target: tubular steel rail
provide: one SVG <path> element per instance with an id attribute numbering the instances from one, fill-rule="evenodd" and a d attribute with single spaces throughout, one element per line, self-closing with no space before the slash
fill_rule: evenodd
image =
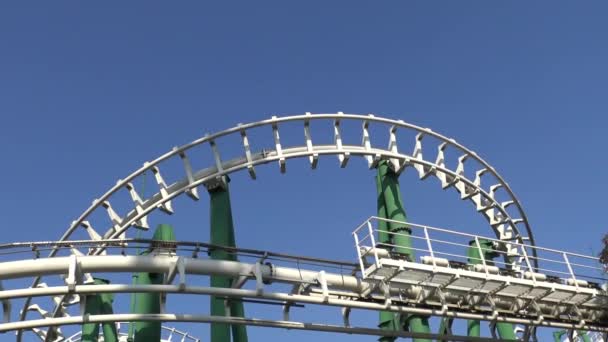
<path id="1" fill-rule="evenodd" d="M 255 167 L 277 161 L 281 173 L 286 172 L 287 159 L 306 158 L 315 169 L 321 156 L 337 156 L 340 167 L 346 167 L 351 157 L 357 156 L 365 158 L 368 168 L 374 168 L 381 160 L 387 160 L 394 171 L 399 173 L 410 167 L 414 169 L 422 181 L 432 175 L 439 180 L 443 189 L 455 188 L 462 200 L 470 200 L 477 211 L 485 217 L 504 251 L 511 268 L 517 269 L 521 258 L 517 244 L 535 244 L 530 225 L 521 204 L 509 186 L 493 167 L 471 150 L 451 139 L 431 130 L 398 120 L 394 120 L 368 115 L 347 114 L 339 112 L 334 114 L 306 114 L 281 117 L 274 116 L 270 119 L 237 126 L 211 135 L 207 135 L 181 147 L 176 147 L 154 160 L 144 163 L 142 167 L 123 179 L 92 203 L 67 229 L 61 237 L 61 241 L 85 237 L 99 241 L 127 238 L 127 231 L 132 228 L 148 229 L 148 216 L 157 209 L 169 214 L 174 212 L 172 200 L 184 194 L 195 200 L 199 200 L 198 187 L 202 185 L 210 186 L 224 181 L 224 176 L 246 169 L 252 179 L 256 179 Z M 142 198 L 135 186 L 143 175 L 152 173 L 158 188 L 153 195 Z M 45 314 L 51 318 L 59 317 L 66 303 L 78 303 L 78 296 L 63 296 L 55 301 L 53 309 Z M 109 245 L 101 244 L 85 253 L 91 255 L 103 255 Z M 31 298 L 26 298 L 19 319 L 24 321 L 30 310 Z M 41 283 L 41 277 L 35 277 L 31 287 L 36 289 Z M 57 255 L 59 249 L 51 249 L 47 256 L 52 258 Z M 350 125 L 356 128 L 356 134 L 345 134 Z M 361 142 L 351 143 L 351 135 L 357 135 Z M 211 163 L 209 167 L 199 168 L 192 167 L 202 163 Z M 21 341 L 23 330 L 18 328 L 16 340 Z M 304 137 L 299 142 L 288 144 L 297 136 Z M 329 128 L 331 133 L 321 130 L 313 132 L 313 128 Z M 230 154 L 237 154 L 234 158 L 223 158 Z M 537 259 L 533 258 L 533 267 L 537 267 Z M 170 178 L 178 180 L 171 183 L 165 181 Z M 176 172 L 175 163 L 181 165 Z M 50 333 L 44 341 L 50 341 Z M 118 205 L 126 202 L 130 205 Z M 124 195 L 128 200 L 121 200 Z"/>
<path id="2" fill-rule="evenodd" d="M 42 285 L 32 288 L 6 289 L 0 293 L 0 299 L 4 302 L 22 298 L 70 298 L 88 294 L 149 292 L 163 294 L 163 303 L 170 299 L 176 300 L 185 295 L 212 295 L 232 300 L 264 301 L 281 305 L 283 320 L 209 316 L 181 313 L 139 314 L 119 313 L 108 315 L 84 315 L 76 308 L 63 307 L 59 316 L 51 316 L 35 304 L 28 307 L 28 311 L 38 311 L 42 318 L 0 323 L 0 332 L 23 329 L 45 332 L 41 328 L 80 324 L 87 322 L 137 321 L 190 322 L 217 322 L 281 328 L 388 336 L 387 332 L 375 328 L 350 325 L 351 317 L 361 309 L 478 320 L 570 329 L 608 332 L 604 314 L 607 302 L 606 291 L 581 283 L 560 283 L 511 275 L 503 276 L 486 268 L 480 270 L 443 266 L 438 255 L 431 261 L 414 262 L 381 257 L 363 269 L 365 276 L 354 275 L 351 268 L 336 261 L 288 256 L 262 258 L 254 254 L 244 253 L 258 261 L 252 263 L 205 259 L 202 254 L 192 258 L 192 246 L 200 245 L 195 242 L 172 242 L 168 254 L 166 246 L 161 247 L 164 252 L 138 256 L 128 255 L 74 255 L 25 260 L 21 258 L 0 263 L 0 280 L 25 279 L 36 276 L 64 278 L 64 285 Z M 333 306 L 342 308 L 343 325 L 290 321 L 290 309 L 299 305 Z M 96 285 L 89 281 L 91 274 L 117 275 L 143 271 L 163 274 L 164 283 L 156 285 L 108 284 Z M 451 234 L 479 240 L 483 237 L 409 223 L 410 229 L 427 231 L 429 237 L 423 242 L 432 244 L 428 251 L 440 255 L 444 249 L 436 247 L 444 241 L 434 237 L 440 234 Z M 218 288 L 197 286 L 198 281 L 191 279 L 201 276 L 222 275 L 238 280 L 233 288 Z M 463 336 L 394 332 L 394 336 L 457 340 L 486 340 Z M 78 241 L 79 245 L 94 248 L 98 246 L 121 249 L 124 244 L 119 241 Z M 23 245 L 45 245 L 63 251 L 72 248 L 64 242 L 27 243 Z M 293 285 L 292 293 L 280 292 L 281 284 Z M 355 234 L 364 234 L 370 227 L 365 223 Z M 358 243 L 358 250 L 374 248 L 370 245 Z M 460 245 L 456 239 L 450 239 L 450 243 L 461 249 L 465 247 Z M 158 246 L 157 241 L 150 241 L 148 247 Z M 385 270 L 391 271 L 390 278 L 382 274 Z M 315 263 L 315 269 L 301 267 Z M 360 241 L 373 241 L 363 235 Z M 569 263 L 570 267 L 577 269 L 577 263 Z M 579 254 L 560 252 L 572 257 Z M 377 263 L 381 266 L 373 270 Z"/>
<path id="3" fill-rule="evenodd" d="M 161 326 L 164 337 L 158 342 L 200 342 L 201 340 L 193 336 L 186 332 L 181 331 L 172 327 L 165 326 Z M 65 342 L 80 342 L 82 339 L 82 332 L 78 332 L 73 335 L 65 339 Z M 127 342 L 128 333 L 124 332 L 119 332 L 119 342 Z M 124 322 L 117 323 L 120 328 L 129 324 Z M 178 340 L 174 340 L 175 337 Z"/>

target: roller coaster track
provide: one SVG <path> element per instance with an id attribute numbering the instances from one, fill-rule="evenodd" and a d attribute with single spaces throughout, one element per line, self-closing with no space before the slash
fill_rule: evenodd
<path id="1" fill-rule="evenodd" d="M 165 336 L 164 336 L 160 342 L 200 342 L 201 340 L 192 336 L 186 332 L 181 331 L 174 328 L 166 326 L 162 326 L 161 329 Z M 79 332 L 65 339 L 65 342 L 82 342 L 82 332 Z M 128 333 L 121 332 L 119 336 L 119 342 L 127 341 Z M 119 328 L 124 326 L 129 323 L 122 323 L 118 322 Z"/>
<path id="2" fill-rule="evenodd" d="M 535 245 L 530 225 L 520 202 L 504 179 L 485 161 L 474 152 L 455 141 L 431 130 L 398 120 L 393 120 L 374 116 L 339 113 L 331 114 L 307 114 L 284 116 L 247 124 L 241 124 L 226 130 L 205 136 L 180 147 L 176 147 L 154 160 L 144 163 L 142 167 L 123 179 L 92 203 L 67 229 L 59 241 L 72 240 L 84 230 L 91 240 L 112 239 L 125 239 L 129 229 L 148 229 L 147 216 L 158 209 L 168 214 L 174 213 L 173 199 L 185 193 L 194 200 L 199 200 L 198 186 L 214 187 L 232 173 L 246 169 L 252 179 L 256 179 L 256 166 L 277 162 L 281 173 L 286 172 L 288 159 L 307 158 L 312 168 L 316 168 L 321 156 L 337 156 L 339 166 L 345 168 L 353 156 L 365 158 L 368 168 L 374 168 L 381 160 L 387 160 L 394 171 L 400 173 L 409 168 L 414 169 L 422 180 L 435 176 L 443 189 L 455 188 L 461 199 L 470 201 L 477 212 L 485 218 L 497 238 L 504 242 L 501 246 L 512 269 L 519 269 L 524 250 L 513 245 Z M 135 185 L 145 173 L 153 173 L 157 187 L 157 192 L 146 198 L 141 198 Z M 56 299 L 54 309 L 44 315 L 48 318 L 61 317 L 65 303 L 78 304 L 77 296 L 65 296 Z M 223 159 L 221 145 L 238 138 L 241 148 L 240 156 L 232 159 Z M 165 166 L 178 161 L 183 167 L 172 184 L 166 184 Z M 350 135 L 343 134 L 343 127 L 353 124 L 359 127 L 360 144 L 349 144 Z M 312 127 L 326 127 L 333 131 L 330 144 L 314 142 L 330 140 L 315 134 Z M 212 161 L 209 167 L 198 169 L 192 167 L 194 160 L 198 163 L 204 154 Z M 26 298 L 19 319 L 24 321 L 31 310 L 31 298 Z M 101 256 L 106 253 L 106 245 L 101 245 L 89 250 L 85 254 Z M 290 140 L 297 135 L 304 136 L 300 143 L 288 146 L 281 138 L 287 136 Z M 130 206 L 119 207 L 117 198 L 127 193 L 130 198 Z M 371 134 L 378 131 L 387 135 L 387 139 L 373 139 Z M 41 277 L 34 277 L 32 288 L 41 287 Z M 53 249 L 47 256 L 53 258 L 60 249 Z M 23 329 L 17 329 L 17 340 L 21 341 Z M 45 341 L 50 341 L 54 333 L 46 333 Z M 107 221 L 98 218 L 102 216 L 107 217 Z M 449 163 L 454 158 L 456 163 Z"/>
<path id="3" fill-rule="evenodd" d="M 39 312 L 43 318 L 0 323 L 0 332 L 22 329 L 32 330 L 42 337 L 48 338 L 48 332 L 40 328 L 119 321 L 214 322 L 291 329 L 298 329 L 357 334 L 386 335 L 386 331 L 368 327 L 352 326 L 350 322 L 351 310 L 379 310 L 462 319 L 484 320 L 493 323 L 501 322 L 534 326 L 608 332 L 604 319 L 608 297 L 605 291 L 585 285 L 582 281 L 561 284 L 538 278 L 515 277 L 438 265 L 394 260 L 379 260 L 386 264 L 384 271 L 394 266 L 404 273 L 393 275 L 390 283 L 374 277 L 353 275 L 357 266 L 350 263 L 276 254 L 261 251 L 234 249 L 241 253 L 266 257 L 253 263 L 205 259 L 195 255 L 185 256 L 193 247 L 224 248 L 196 242 L 176 242 L 171 245 L 172 252 L 141 256 L 125 255 L 76 255 L 3 262 L 0 280 L 25 279 L 34 276 L 66 276 L 65 285 L 5 290 L 0 293 L 0 300 L 7 301 L 23 298 L 52 297 L 56 299 L 102 293 L 163 293 L 165 298 L 188 295 L 214 295 L 228 300 L 257 301 L 263 300 L 265 304 L 276 304 L 282 307 L 283 319 L 279 320 L 164 313 L 156 314 L 68 315 L 66 311 L 54 318 L 34 304 L 29 310 Z M 290 320 L 290 308 L 303 305 L 333 306 L 342 308 L 342 326 L 323 323 L 304 323 Z M 86 281 L 88 274 L 113 274 L 139 272 L 143 271 L 165 274 L 163 283 L 154 285 L 110 284 L 96 285 Z M 231 288 L 219 288 L 199 286 L 190 278 L 200 276 L 221 275 L 240 280 Z M 156 245 L 155 241 L 130 239 L 87 242 L 88 247 L 105 245 L 109 248 L 122 250 L 125 243 L 145 243 L 148 247 Z M 486 341 L 490 339 L 455 335 L 448 333 L 443 338 L 462 341 Z M 441 335 L 393 332 L 391 336 L 441 338 Z M 274 284 L 291 284 L 294 290 L 288 293 L 278 291 Z M 69 243 L 54 242 L 46 244 L 62 250 L 72 248 Z M 316 260 L 319 269 L 308 269 L 301 266 Z M 337 273 L 326 270 L 339 265 L 342 272 Z M 53 330 L 53 340 L 63 340 L 57 332 Z M 242 287 L 249 281 L 253 282 L 253 288 Z M 287 261 L 298 267 L 283 266 Z M 199 249 L 197 253 L 205 255 L 205 248 Z M 572 258 L 578 255 L 567 253 Z"/>

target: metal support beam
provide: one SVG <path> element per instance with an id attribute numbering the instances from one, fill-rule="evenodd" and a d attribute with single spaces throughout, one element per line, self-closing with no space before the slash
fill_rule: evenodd
<path id="1" fill-rule="evenodd" d="M 220 186 L 208 187 L 208 191 L 210 196 L 210 244 L 232 247 L 236 247 L 234 230 L 228 184 L 229 180 L 227 176 L 223 181 L 219 182 Z M 211 342 L 231 342 L 231 333 L 233 342 L 248 342 L 246 327 L 243 325 L 229 325 L 222 323 L 211 323 Z M 225 299 L 212 296 L 210 305 L 211 315 L 226 316 L 244 317 L 244 307 L 242 301 L 230 301 L 225 306 Z M 236 255 L 225 250 L 219 249 L 209 249 L 210 259 L 221 260 L 237 261 Z M 231 288 L 233 283 L 233 279 L 225 276 L 212 276 L 210 281 L 212 287 L 218 287 Z"/>
<path id="2" fill-rule="evenodd" d="M 473 265 L 480 264 L 484 264 L 486 272 L 488 266 L 494 266 L 493 259 L 500 255 L 494 250 L 493 242 L 485 239 L 476 239 L 470 241 L 467 250 L 468 263 Z M 503 340 L 517 340 L 513 325 L 509 323 L 500 323 L 500 322 L 495 325 L 498 332 L 498 336 Z M 480 336 L 480 322 L 477 320 L 469 320 L 467 323 L 467 332 L 469 336 Z"/>
<path id="3" fill-rule="evenodd" d="M 161 314 L 161 294 L 157 293 L 135 293 L 135 313 L 140 314 Z M 160 341 L 161 337 L 161 322 L 154 322 L 150 321 L 146 322 L 140 321 L 135 323 L 134 342 L 149 342 Z M 136 283 L 137 285 L 163 284 L 164 278 L 164 274 L 160 273 L 155 273 L 141 272 L 137 274 Z M 164 241 L 175 241 L 175 237 L 173 229 L 170 225 L 160 224 L 156 229 L 153 236 L 153 240 Z M 143 252 L 144 255 L 153 255 L 160 257 L 171 255 L 171 246 L 159 242 L 156 246 L 152 246 L 149 250 Z"/>
<path id="4" fill-rule="evenodd" d="M 85 318 L 89 315 L 97 315 L 101 314 L 105 315 L 109 314 L 109 315 L 113 314 L 112 304 L 113 304 L 114 295 L 110 293 L 103 293 L 99 294 L 86 295 L 85 299 Z M 82 326 L 82 336 L 81 341 L 86 342 L 97 342 L 99 337 L 99 323 L 84 323 Z M 103 342 L 118 342 L 118 335 L 115 323 L 111 322 L 106 322 L 102 324 L 103 330 Z M 103 285 L 111 283 L 107 280 L 98 278 L 94 278 L 94 285 Z"/>
<path id="5" fill-rule="evenodd" d="M 378 163 L 376 180 L 378 193 L 378 215 L 380 217 L 395 221 L 406 222 L 407 217 L 404 208 L 398 181 L 398 174 L 391 169 L 388 161 L 384 160 Z M 406 258 L 410 261 L 413 261 L 415 257 L 412 248 L 411 238 L 409 236 L 410 230 L 402 223 L 388 221 L 379 229 L 388 231 L 388 233 L 379 232 L 379 240 L 384 243 L 388 243 L 394 246 L 392 251 Z M 379 327 L 384 330 L 391 331 L 398 331 L 404 328 L 408 331 L 416 333 L 430 333 L 430 328 L 427 317 L 415 315 L 410 315 L 404 316 L 385 311 L 381 311 L 379 315 L 380 322 Z M 396 339 L 393 337 L 381 337 L 378 341 L 385 342 L 391 342 Z M 430 339 L 415 338 L 414 342 L 430 342 Z M 400 234 L 390 234 L 394 232 Z"/>

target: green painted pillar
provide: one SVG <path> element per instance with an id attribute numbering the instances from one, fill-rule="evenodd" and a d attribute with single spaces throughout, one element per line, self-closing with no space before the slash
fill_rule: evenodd
<path id="1" fill-rule="evenodd" d="M 387 218 L 388 216 L 386 210 L 384 195 L 382 189 L 381 176 L 379 171 L 376 175 L 377 197 L 377 216 L 381 218 Z M 378 239 L 377 244 L 381 244 L 380 247 L 382 247 L 382 244 L 391 244 L 388 232 L 388 222 L 380 220 L 377 224 L 378 234 Z"/>
<path id="2" fill-rule="evenodd" d="M 467 336 L 475 337 L 479 337 L 480 335 L 480 321 L 478 320 L 468 320 L 467 323 Z"/>
<path id="3" fill-rule="evenodd" d="M 591 342 L 591 340 L 589 336 L 586 332 L 587 331 L 578 331 L 580 337 L 582 338 L 583 342 Z"/>
<path id="4" fill-rule="evenodd" d="M 378 171 L 381 191 L 384 198 L 384 203 L 386 214 L 385 218 L 398 221 L 405 222 L 407 219 L 401 196 L 399 185 L 398 176 L 390 169 L 387 161 L 381 161 L 378 166 Z M 388 234 L 392 244 L 396 246 L 393 251 L 405 256 L 411 261 L 414 259 L 414 254 L 411 248 L 411 238 L 409 237 L 411 231 L 405 224 L 392 222 L 388 222 L 388 231 L 398 233 L 399 235 Z"/>
<path id="5" fill-rule="evenodd" d="M 379 321 L 378 327 L 382 330 L 391 331 L 399 331 L 401 328 L 400 319 L 400 315 L 394 313 L 389 311 L 380 311 L 379 316 Z M 387 337 L 385 336 L 378 339 L 381 342 L 391 342 L 396 340 L 396 337 Z"/>
<path id="6" fill-rule="evenodd" d="M 498 332 L 498 336 L 503 340 L 517 340 L 517 337 L 515 333 L 513 325 L 509 323 L 497 323 L 496 326 Z"/>
<path id="7" fill-rule="evenodd" d="M 378 164 L 376 180 L 378 193 L 378 217 L 404 222 L 407 220 L 399 186 L 398 175 L 391 170 L 387 161 L 382 161 Z M 382 242 L 387 241 L 394 246 L 391 251 L 404 257 L 410 261 L 415 261 L 415 256 L 411 248 L 412 244 L 410 236 L 411 230 L 403 223 L 388 222 L 385 227 L 379 224 L 378 229 L 385 229 L 390 232 L 386 235 L 379 233 L 379 240 Z M 430 333 L 430 327 L 428 321 L 428 317 L 413 315 L 402 316 L 389 312 L 380 312 L 380 320 L 379 327 L 384 330 L 400 330 L 404 328 L 412 332 L 417 332 Z M 390 342 L 395 340 L 395 338 L 383 337 L 378 340 L 384 342 Z M 412 339 L 416 342 L 432 342 L 428 339 Z M 390 233 L 399 233 L 399 235 L 395 234 Z"/>
<path id="8" fill-rule="evenodd" d="M 482 264 L 481 255 L 480 251 L 475 240 L 469 241 L 469 246 L 467 249 L 467 253 L 468 263 L 472 265 L 478 264 Z M 488 249 L 492 249 L 492 242 L 484 239 L 479 239 L 479 244 L 483 252 L 483 255 L 488 265 L 493 265 L 492 259 L 496 253 L 485 250 Z M 480 337 L 480 320 L 467 320 L 467 336 Z"/>
<path id="9" fill-rule="evenodd" d="M 450 331 L 452 326 L 453 320 L 453 318 L 443 317 L 442 316 L 438 333 L 441 335 L 447 335 Z"/>
<path id="10" fill-rule="evenodd" d="M 415 315 L 410 315 L 406 320 L 405 327 L 411 332 L 415 332 L 430 333 L 430 325 L 429 327 L 428 317 Z M 430 339 L 414 338 L 413 341 L 416 342 L 432 342 L 432 340 Z"/>
<path id="11" fill-rule="evenodd" d="M 564 330 L 557 330 L 559 331 L 554 331 L 553 334 L 554 342 L 561 342 L 562 336 L 566 334 L 568 332 Z"/>
<path id="12" fill-rule="evenodd" d="M 478 248 L 476 240 L 470 240 L 467 250 L 468 263 L 473 265 L 478 264 L 482 264 L 482 255 L 486 265 L 490 266 L 494 265 L 493 259 L 500 255 L 494 249 L 492 240 L 478 239 L 479 246 Z M 513 325 L 510 323 L 497 323 L 496 327 L 499 337 L 503 340 L 517 340 Z M 480 322 L 475 320 L 469 320 L 467 326 L 468 336 L 480 336 Z"/>
<path id="13" fill-rule="evenodd" d="M 113 294 L 107 293 L 99 294 L 87 295 L 85 301 L 85 314 L 93 315 L 102 314 L 113 314 L 112 306 L 114 297 Z M 99 323 L 87 323 L 82 325 L 82 342 L 97 342 L 99 337 Z M 116 326 L 114 322 L 102 323 L 104 340 L 106 342 L 118 342 L 118 336 Z M 94 278 L 94 284 L 97 285 L 110 284 L 108 280 L 98 278 Z"/>
<path id="14" fill-rule="evenodd" d="M 135 313 L 142 314 L 153 314 L 160 313 L 161 301 L 161 294 L 155 293 L 135 293 Z M 161 337 L 161 322 L 136 322 L 134 330 L 134 342 L 151 342 L 160 341 Z M 139 285 L 162 284 L 164 279 L 164 274 L 160 273 L 155 273 L 141 272 L 137 274 L 135 283 Z M 159 224 L 156 229 L 153 236 L 153 240 L 166 241 L 175 241 L 175 236 L 173 228 L 169 225 L 165 224 Z M 174 252 L 170 245 L 163 244 L 157 245 L 153 244 L 149 250 L 142 252 L 143 255 L 153 255 L 153 257 L 162 257 L 163 253 L 170 253 Z M 155 256 L 156 253 L 162 254 Z"/>
<path id="15" fill-rule="evenodd" d="M 229 180 L 226 176 L 226 182 L 220 182 L 213 187 L 209 187 L 208 190 L 210 197 L 210 244 L 232 247 L 236 246 L 228 184 Z M 231 342 L 231 333 L 233 342 L 247 342 L 248 339 L 245 325 L 235 325 L 231 326 L 227 324 L 215 323 L 211 323 L 211 342 Z M 212 316 L 226 316 L 225 299 L 211 296 L 210 310 Z M 210 249 L 209 252 L 211 259 L 237 261 L 236 255 L 220 249 Z M 232 283 L 232 279 L 228 277 L 218 276 L 211 276 L 211 287 L 231 287 Z M 231 316 L 244 317 L 244 310 L 243 303 L 239 301 L 231 301 L 229 304 Z"/>
<path id="16" fill-rule="evenodd" d="M 379 311 L 379 323 L 378 327 L 383 330 L 392 331 L 398 331 L 400 324 L 398 324 L 399 318 L 395 313 L 388 311 Z M 384 195 L 382 188 L 380 171 L 376 173 L 377 196 L 377 216 L 381 218 L 386 218 L 387 217 Z M 389 237 L 388 230 L 388 225 L 386 221 L 378 221 L 377 225 L 378 233 L 378 237 L 377 246 L 382 247 L 386 244 L 390 244 L 392 243 Z M 385 342 L 390 342 L 395 341 L 396 338 L 392 337 L 381 337 L 378 341 Z M 384 248 L 391 249 L 388 246 Z"/>

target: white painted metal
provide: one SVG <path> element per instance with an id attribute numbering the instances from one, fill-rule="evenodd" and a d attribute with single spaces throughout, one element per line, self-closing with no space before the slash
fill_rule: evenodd
<path id="1" fill-rule="evenodd" d="M 124 256 L 120 255 L 65 257 L 10 261 L 0 264 L 0 280 L 31 277 L 38 275 L 69 275 L 76 280 L 86 273 L 103 274 L 143 272 L 164 273 L 168 282 L 162 285 L 138 285 L 124 284 L 86 285 L 81 283 L 20 289 L 6 289 L 0 293 L 0 300 L 5 301 L 20 298 L 78 295 L 97 293 L 121 293 L 142 292 L 165 293 L 171 297 L 187 294 L 212 295 L 236 299 L 262 299 L 284 304 L 311 304 L 325 306 L 336 306 L 349 309 L 384 310 L 397 312 L 540 326 L 608 332 L 608 328 L 601 320 L 608 302 L 606 292 L 600 289 L 528 279 L 443 266 L 438 263 L 434 265 L 383 258 L 367 266 L 365 279 L 351 275 L 268 264 L 222 261 L 163 254 L 162 256 Z M 43 311 L 44 319 L 0 323 L 0 332 L 17 329 L 39 329 L 43 327 L 78 324 L 84 319 L 78 315 L 54 315 Z M 188 283 L 189 275 L 221 275 L 255 281 L 255 289 L 235 288 L 213 288 L 196 286 Z M 431 238 L 436 232 L 450 233 L 468 238 L 482 238 L 478 236 L 425 226 L 428 239 L 422 244 L 431 243 L 435 254 L 440 255 L 444 252 L 439 240 Z M 95 316 L 94 321 L 126 320 L 126 317 L 140 319 L 159 319 L 153 315 L 144 316 L 117 314 L 110 316 Z M 349 327 L 330 327 L 319 323 L 320 330 L 354 333 L 371 330 Z M 301 290 L 296 293 L 284 293 L 273 290 L 273 284 L 290 283 Z M 264 326 L 288 327 L 293 323 L 304 327 L 303 323 L 264 320 Z M 167 314 L 168 321 L 194 321 L 181 314 Z M 370 250 L 364 243 L 372 237 L 361 238 L 357 250 Z M 571 263 L 573 274 L 577 275 L 579 264 Z M 196 316 L 196 321 L 207 321 L 215 319 Z M 239 324 L 256 324 L 257 320 L 246 320 Z M 368 229 L 367 221 L 355 234 Z M 574 306 L 580 317 L 572 316 Z M 104 240 L 91 243 L 108 245 Z M 577 254 L 567 253 L 571 257 L 582 257 Z M 409 224 L 414 232 L 417 225 Z M 457 244 L 456 239 L 450 239 L 450 243 Z M 172 279 L 181 279 L 173 285 Z"/>
<path id="2" fill-rule="evenodd" d="M 162 336 L 160 342 L 200 342 L 202 339 L 197 338 L 186 332 L 178 330 L 173 327 L 162 325 L 161 329 Z M 121 328 L 128 326 L 128 323 L 122 322 L 117 322 L 118 330 L 118 334 L 119 342 L 128 342 L 128 332 L 124 331 L 121 331 Z M 80 342 L 82 339 L 82 332 L 80 331 L 65 339 L 64 342 Z M 104 342 L 103 337 L 104 336 L 100 336 L 99 342 Z"/>
<path id="3" fill-rule="evenodd" d="M 89 236 L 96 239 L 124 239 L 129 228 L 134 227 L 148 229 L 147 216 L 158 208 L 169 214 L 173 213 L 172 199 L 185 193 L 194 199 L 198 199 L 197 186 L 220 181 L 228 174 L 246 169 L 255 180 L 255 166 L 278 161 L 281 172 L 286 172 L 286 160 L 294 158 L 309 158 L 313 169 L 321 155 L 336 155 L 344 168 L 352 155 L 366 158 L 369 168 L 374 167 L 381 160 L 388 160 L 395 171 L 400 172 L 411 166 L 417 171 L 421 180 L 433 175 L 440 180 L 443 189 L 454 187 L 460 194 L 460 198 L 472 201 L 477 211 L 485 217 L 499 240 L 505 241 L 502 245 L 514 269 L 518 267 L 518 250 L 511 243 L 528 241 L 533 245 L 534 241 L 529 223 L 521 205 L 506 182 L 492 167 L 475 153 L 453 140 L 430 130 L 401 121 L 382 118 L 372 115 L 340 114 L 310 114 L 279 117 L 234 127 L 211 135 L 207 135 L 188 144 L 178 147 L 150 162 L 145 162 L 143 166 L 122 180 L 100 197 L 73 222 L 61 237 L 62 241 L 73 238 L 78 227 L 84 226 Z M 233 135 L 239 135 L 243 143 L 243 157 L 223 161 L 217 141 Z M 248 132 L 265 128 L 271 128 L 272 134 L 268 136 L 275 148 L 271 150 L 252 151 Z M 148 172 L 153 172 L 158 188 L 157 192 L 147 198 L 140 198 L 133 185 L 139 177 Z M 347 121 L 361 123 L 363 141 L 361 145 L 346 145 L 339 127 Z M 312 121 L 319 125 L 334 125 L 334 145 L 314 145 L 312 138 Z M 304 130 L 304 140 L 301 145 L 286 146 L 280 142 L 280 131 L 291 136 L 291 131 L 284 132 L 287 123 L 300 122 Z M 171 184 L 166 183 L 161 171 L 163 164 L 177 158 L 183 166 L 183 173 L 177 177 L 178 181 Z M 193 170 L 190 157 L 211 152 L 214 165 L 204 169 Z M 375 144 L 369 130 L 369 126 L 384 126 L 389 132 L 389 143 Z M 113 196 L 122 191 L 128 191 L 132 200 L 132 207 L 114 208 Z M 408 150 L 396 139 L 409 133 L 416 134 L 414 153 L 410 155 L 399 151 Z M 92 227 L 103 227 L 105 222 L 94 222 L 95 213 L 102 208 L 112 223 L 105 233 L 99 233 Z M 425 159 L 422 154 L 422 143 L 425 136 L 424 142 L 437 144 L 437 156 L 433 159 Z M 448 151 L 460 155 L 457 166 L 452 169 L 445 162 Z M 88 251 L 93 255 L 104 255 L 107 245 L 101 245 Z M 467 167 L 477 170 L 475 179 L 468 179 L 464 165 L 468 159 Z M 52 313 L 53 318 L 59 316 L 64 299 L 60 299 Z M 492 186 L 484 187 L 482 177 L 491 179 Z M 31 288 L 36 288 L 41 281 L 40 277 L 35 277 Z M 25 320 L 29 311 L 22 309 L 20 319 Z M 501 198 L 501 203 L 495 194 L 498 189 L 502 189 Z M 48 257 L 54 257 L 58 250 L 53 248 Z M 24 309 L 30 305 L 30 298 L 24 302 Z M 18 330 L 17 340 L 21 341 L 22 331 Z"/>
<path id="4" fill-rule="evenodd" d="M 593 320 L 601 326 L 608 312 L 604 311 L 608 304 L 608 293 L 597 284 L 592 284 L 595 274 L 600 274 L 603 270 L 598 258 L 512 242 L 511 247 L 521 250 L 524 261 L 521 269 L 512 269 L 508 263 L 496 261 L 496 267 L 483 257 L 480 239 L 492 241 L 497 246 L 504 241 L 450 230 L 402 222 L 412 232 L 408 235 L 413 241 L 411 250 L 416 253 L 429 254 L 420 256 L 422 263 L 411 262 L 398 256 L 392 257 L 388 251 L 394 246 L 387 244 L 376 244 L 373 238 L 379 231 L 373 223 L 380 221 L 395 221 L 372 217 L 359 226 L 353 233 L 356 249 L 359 253 L 361 272 L 364 278 L 394 285 L 401 284 L 419 287 L 423 299 L 434 293 L 441 298 L 442 305 L 450 307 L 450 298 L 464 297 L 460 304 L 469 309 L 478 310 L 477 305 L 484 306 L 494 315 L 527 316 L 534 320 L 533 326 L 549 319 L 564 321 L 569 320 L 578 328 Z M 481 264 L 471 265 L 465 252 L 472 242 L 479 251 Z M 540 252 L 533 254 L 549 255 L 542 258 L 543 264 L 537 273 L 531 266 L 533 257 L 527 254 L 525 249 Z M 383 250 L 383 253 L 371 253 L 372 250 Z M 570 262 L 571 257 L 583 261 Z M 391 232 L 392 235 L 404 235 L 398 232 Z M 455 246 L 460 249 L 459 253 L 454 251 Z M 431 238 L 438 235 L 442 238 Z"/>

